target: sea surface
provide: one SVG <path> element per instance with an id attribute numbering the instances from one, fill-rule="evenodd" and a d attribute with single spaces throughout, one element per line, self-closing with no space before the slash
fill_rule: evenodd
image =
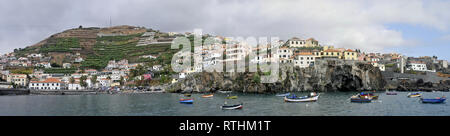
<path id="1" fill-rule="evenodd" d="M 185 96 L 178 94 L 165 93 L 155 94 L 132 94 L 104 95 L 29 95 L 7 96 L 0 96 L 0 115 L 3 116 L 450 116 L 450 103 L 436 104 L 424 104 L 419 101 L 419 98 L 407 98 L 407 92 L 397 92 L 399 95 L 386 95 L 385 92 L 377 92 L 379 99 L 371 102 L 373 103 L 351 103 L 349 98 L 353 95 L 358 93 L 352 92 L 327 92 L 321 94 L 318 102 L 296 103 L 285 103 L 282 97 L 276 97 L 275 94 L 257 94 L 231 93 L 231 95 L 236 95 L 239 99 L 231 100 L 225 100 L 226 94 L 216 93 L 213 98 L 201 98 L 201 94 L 192 94 L 194 101 L 193 105 L 181 104 L 177 101 Z M 223 110 L 219 108 L 225 101 L 229 104 L 237 104 L 242 102 L 245 106 L 240 110 Z M 450 96 L 450 92 L 423 92 L 423 98 L 430 98 L 439 97 L 443 95 Z M 298 96 L 308 95 L 306 93 L 294 93 Z"/>

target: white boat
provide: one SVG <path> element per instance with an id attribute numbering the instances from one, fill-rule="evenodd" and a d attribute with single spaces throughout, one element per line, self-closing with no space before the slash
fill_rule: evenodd
<path id="1" fill-rule="evenodd" d="M 233 91 L 218 91 L 221 93 L 231 93 Z"/>
<path id="2" fill-rule="evenodd" d="M 243 104 L 241 103 L 242 104 L 232 105 L 225 105 L 221 106 L 221 109 L 225 110 L 229 110 L 242 109 L 243 108 Z"/>
<path id="3" fill-rule="evenodd" d="M 297 98 L 289 98 L 287 97 L 288 96 L 284 97 L 284 101 L 287 102 L 313 102 L 317 101 L 320 95 L 320 94 L 315 95 L 317 96 L 307 97 L 308 96 Z"/>

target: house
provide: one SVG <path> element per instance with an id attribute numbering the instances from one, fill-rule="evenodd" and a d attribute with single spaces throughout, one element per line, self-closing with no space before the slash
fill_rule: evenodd
<path id="1" fill-rule="evenodd" d="M 31 54 L 26 56 L 29 58 L 40 58 L 43 56 L 40 54 L 33 53 Z"/>
<path id="2" fill-rule="evenodd" d="M 110 87 L 111 85 L 111 80 L 106 78 L 101 78 L 99 81 L 100 85 L 103 87 Z"/>
<path id="3" fill-rule="evenodd" d="M 78 57 L 73 61 L 76 63 L 80 63 L 84 61 L 82 57 Z"/>
<path id="4" fill-rule="evenodd" d="M 310 38 L 306 40 L 302 40 L 296 37 L 294 37 L 290 39 L 286 42 L 288 47 L 318 47 L 320 46 L 318 42 L 318 41 L 313 38 Z"/>
<path id="5" fill-rule="evenodd" d="M 161 71 L 162 69 L 162 65 L 154 65 L 152 68 L 152 70 L 157 71 Z"/>
<path id="6" fill-rule="evenodd" d="M 291 58 L 293 55 L 293 51 L 289 48 L 285 46 L 281 47 L 278 50 L 276 55 L 278 56 L 280 61 L 278 62 L 283 63 L 292 63 L 292 58 Z"/>
<path id="7" fill-rule="evenodd" d="M 407 65 L 408 69 L 407 67 L 408 70 L 421 71 L 428 71 L 427 67 L 425 62 L 419 61 L 410 61 L 409 65 Z"/>
<path id="8" fill-rule="evenodd" d="M 339 50 L 333 49 L 329 49 L 327 50 L 321 51 L 320 53 L 316 53 L 316 56 L 319 56 L 321 58 L 332 58 L 341 59 L 342 57 L 342 52 Z"/>
<path id="9" fill-rule="evenodd" d="M 7 82 L 13 83 L 20 86 L 26 86 L 28 83 L 27 75 L 25 74 L 10 74 L 8 75 L 7 76 Z"/>
<path id="10" fill-rule="evenodd" d="M 343 52 L 344 58 L 343 56 L 344 60 L 358 60 L 357 53 L 357 52 L 350 49 L 348 49 Z"/>
<path id="11" fill-rule="evenodd" d="M 90 75 L 97 75 L 98 73 L 99 72 L 95 69 L 89 69 L 84 71 Z"/>
<path id="12" fill-rule="evenodd" d="M 63 68 L 68 69 L 66 68 L 71 68 L 71 64 L 69 63 L 63 63 Z"/>
<path id="13" fill-rule="evenodd" d="M 303 68 L 311 66 L 313 66 L 315 62 L 315 54 L 314 56 L 312 52 L 303 52 L 295 54 L 294 59 L 295 57 L 294 62 L 294 66 L 299 66 L 297 67 Z"/>
<path id="14" fill-rule="evenodd" d="M 29 84 L 29 89 L 44 90 L 59 90 L 63 88 L 63 82 L 58 78 L 48 78 L 42 81 L 31 81 Z"/>
<path id="15" fill-rule="evenodd" d="M 75 81 L 74 83 L 69 83 L 68 86 L 68 90 L 82 90 L 85 88 L 83 87 L 82 87 L 79 81 Z"/>

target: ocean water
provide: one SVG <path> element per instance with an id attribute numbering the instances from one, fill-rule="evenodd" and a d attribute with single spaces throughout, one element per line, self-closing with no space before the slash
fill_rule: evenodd
<path id="1" fill-rule="evenodd" d="M 232 95 L 237 95 L 239 99 L 231 100 L 225 100 L 226 94 L 216 93 L 213 98 L 201 98 L 201 94 L 193 94 L 194 104 L 181 104 L 177 101 L 184 96 L 180 94 L 163 93 L 161 94 L 140 94 L 98 95 L 31 95 L 9 96 L 0 96 L 0 115 L 5 116 L 450 116 L 450 104 L 446 103 L 440 104 L 424 104 L 419 101 L 419 98 L 407 98 L 407 92 L 397 92 L 399 95 L 387 95 L 383 92 L 375 93 L 379 95 L 379 99 L 375 100 L 370 103 L 351 103 L 349 98 L 356 92 L 327 92 L 321 94 L 318 102 L 296 103 L 285 103 L 282 97 L 276 97 L 275 94 L 256 94 L 232 93 Z M 244 108 L 240 110 L 223 110 L 219 108 L 225 101 L 229 104 L 233 104 L 244 103 Z M 423 98 L 430 98 L 439 97 L 443 95 L 450 96 L 450 92 L 423 92 Z M 306 93 L 294 93 L 298 96 L 308 95 Z"/>

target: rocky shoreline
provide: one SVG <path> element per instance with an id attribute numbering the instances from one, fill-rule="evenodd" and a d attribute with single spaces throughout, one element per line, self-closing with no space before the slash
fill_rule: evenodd
<path id="1" fill-rule="evenodd" d="M 280 65 L 280 75 L 286 77 L 274 83 L 259 83 L 253 79 L 259 76 L 257 73 L 244 72 L 246 73 L 222 73 L 214 72 L 210 73 L 204 72 L 194 74 L 176 83 L 166 87 L 166 91 L 174 93 L 202 93 L 215 92 L 221 90 L 250 93 L 266 93 L 289 92 L 316 91 L 314 92 L 334 92 L 338 91 L 342 92 L 361 91 L 384 91 L 388 90 L 407 91 L 449 91 L 450 87 L 450 80 L 444 80 L 439 83 L 423 82 L 412 80 L 408 83 L 387 81 L 380 70 L 368 63 L 357 61 L 333 60 L 316 60 L 315 67 L 301 68 L 295 67 L 292 65 Z"/>

